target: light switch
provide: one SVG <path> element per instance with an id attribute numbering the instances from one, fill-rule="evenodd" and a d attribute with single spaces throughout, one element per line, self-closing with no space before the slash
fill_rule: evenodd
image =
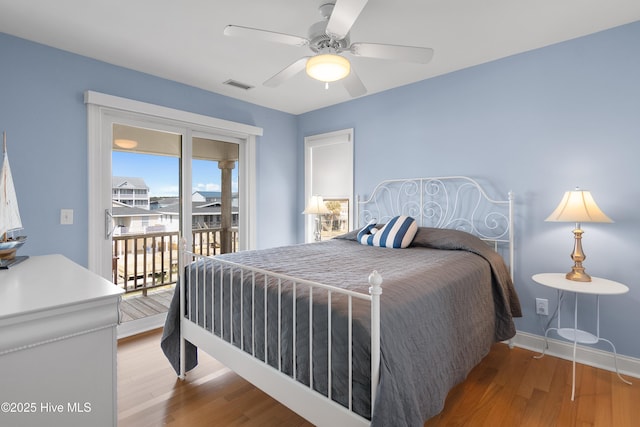
<path id="1" fill-rule="evenodd" d="M 60 224 L 67 225 L 69 225 L 73 224 L 73 209 L 61 209 L 60 214 Z"/>

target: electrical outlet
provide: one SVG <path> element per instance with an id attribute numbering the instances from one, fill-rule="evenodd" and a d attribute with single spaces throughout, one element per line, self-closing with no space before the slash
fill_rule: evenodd
<path id="1" fill-rule="evenodd" d="M 536 314 L 541 315 L 543 315 L 547 316 L 549 314 L 548 309 L 548 300 L 546 299 L 540 298 L 536 298 Z"/>
<path id="2" fill-rule="evenodd" d="M 67 225 L 72 225 L 73 223 L 73 209 L 61 209 L 60 212 L 60 224 Z"/>

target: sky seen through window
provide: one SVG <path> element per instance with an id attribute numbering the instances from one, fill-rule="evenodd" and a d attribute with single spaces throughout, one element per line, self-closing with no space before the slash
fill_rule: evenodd
<path id="1" fill-rule="evenodd" d="M 175 197 L 179 195 L 179 158 L 175 157 L 115 151 L 112 152 L 112 176 L 143 178 L 149 188 L 150 197 Z M 217 161 L 193 159 L 192 164 L 192 193 L 198 191 L 220 191 L 220 172 Z M 232 191 L 236 192 L 238 188 L 238 167 L 232 170 Z"/>

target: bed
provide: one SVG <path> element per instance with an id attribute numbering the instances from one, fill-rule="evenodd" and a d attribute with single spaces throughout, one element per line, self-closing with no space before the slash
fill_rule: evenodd
<path id="1" fill-rule="evenodd" d="M 516 334 L 513 318 L 522 314 L 513 283 L 513 196 L 505 200 L 492 200 L 478 182 L 465 176 L 382 181 L 365 200 L 357 201 L 356 219 L 378 230 L 402 216 L 418 224 L 409 247 L 397 249 L 363 244 L 361 228 L 327 241 L 205 257 L 183 250 L 181 277 L 168 313 L 161 345 L 170 362 L 181 378 L 197 364 L 197 348 L 206 352 L 316 425 L 339 426 L 419 426 L 442 410 L 447 394 L 489 351 L 494 342 L 508 340 Z"/>

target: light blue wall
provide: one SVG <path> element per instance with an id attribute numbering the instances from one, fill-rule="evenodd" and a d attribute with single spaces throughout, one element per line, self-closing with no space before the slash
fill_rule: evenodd
<path id="1" fill-rule="evenodd" d="M 87 257 L 87 185 L 86 112 L 81 95 L 87 89 L 263 127 L 265 135 L 258 140 L 258 243 L 261 248 L 303 241 L 303 136 L 347 128 L 355 128 L 355 193 L 366 194 L 378 181 L 388 178 L 461 174 L 477 177 L 505 195 L 510 189 L 516 193 L 517 248 L 516 285 L 524 307 L 524 317 L 516 322 L 519 330 L 541 334 L 543 322 L 533 313 L 535 297 L 555 298 L 555 293 L 530 281 L 532 273 L 568 270 L 572 243 L 571 224 L 545 223 L 544 218 L 555 208 L 563 193 L 577 185 L 591 190 L 602 209 L 617 222 L 613 224 L 584 224 L 587 272 L 627 283 L 632 290 L 623 297 L 605 297 L 602 302 L 602 335 L 614 341 L 622 354 L 640 358 L 640 283 L 633 272 L 640 259 L 637 243 L 640 235 L 636 205 L 640 195 L 640 170 L 637 166 L 640 144 L 640 22 L 601 33 L 497 61 L 306 114 L 297 117 L 0 34 L 0 130 L 8 131 L 11 163 L 28 240 L 23 252 L 30 254 L 61 253 L 86 266 Z M 75 225 L 59 225 L 59 208 L 75 209 Z M 585 301 L 583 318 L 595 317 Z M 581 326 L 591 328 L 593 322 L 586 321 Z"/>
<path id="2" fill-rule="evenodd" d="M 591 190 L 600 207 L 614 220 L 615 224 L 583 224 L 587 272 L 625 283 L 632 289 L 627 295 L 602 298 L 602 336 L 610 338 L 623 354 L 640 358 L 640 280 L 634 268 L 640 263 L 640 228 L 638 209 L 640 190 L 640 28 L 639 22 L 608 31 L 522 54 L 302 115 L 299 119 L 299 161 L 302 165 L 304 136 L 346 128 L 355 128 L 355 194 L 367 194 L 381 179 L 423 176 L 468 175 L 490 184 L 505 197 L 510 189 L 516 194 L 516 284 L 524 310 L 524 317 L 516 322 L 519 330 L 541 334 L 543 322 L 534 313 L 534 297 L 555 298 L 555 292 L 534 283 L 529 277 L 537 272 L 565 272 L 571 267 L 572 224 L 543 222 L 557 205 L 564 192 L 577 186 Z M 584 318 L 595 317 L 585 298 Z M 303 208 L 303 189 L 298 189 L 299 210 Z M 585 321 L 581 326 L 589 328 L 594 322 Z"/>
<path id="3" fill-rule="evenodd" d="M 274 215 L 272 206 L 296 206 L 297 192 L 287 190 L 296 179 L 296 116 L 261 107 L 223 96 L 47 47 L 0 33 L 0 129 L 7 132 L 11 165 L 24 227 L 29 240 L 19 253 L 34 255 L 60 253 L 83 265 L 87 265 L 87 193 L 87 116 L 82 94 L 86 89 L 262 127 L 265 135 L 257 139 L 258 243 L 260 247 L 292 243 L 296 239 L 298 213 L 286 208 Z M 60 208 L 74 208 L 74 225 L 60 225 Z"/>

